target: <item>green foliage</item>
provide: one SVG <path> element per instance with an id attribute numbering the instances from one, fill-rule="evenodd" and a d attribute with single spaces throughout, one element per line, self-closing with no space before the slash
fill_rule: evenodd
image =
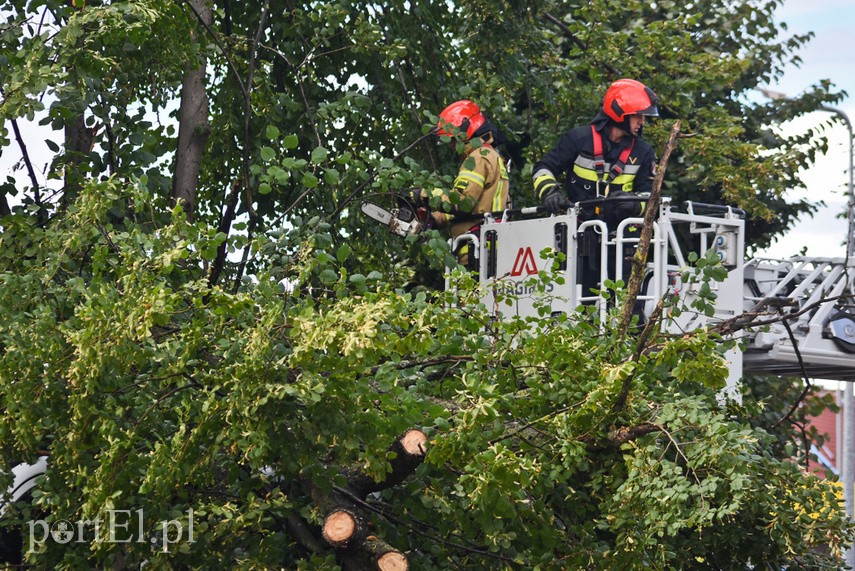
<path id="1" fill-rule="evenodd" d="M 158 522 L 193 516 L 195 538 L 164 553 L 159 544 L 98 542 L 71 547 L 48 542 L 31 559 L 64 568 L 107 564 L 121 555 L 129 566 L 144 561 L 177 567 L 215 561 L 255 567 L 310 565 L 311 554 L 289 537 L 280 522 L 294 512 L 314 522 L 320 515 L 305 482 L 335 482 L 340 466 L 358 466 L 379 480 L 388 469 L 387 445 L 409 427 L 423 427 L 431 437 L 427 462 L 412 478 L 371 501 L 385 510 L 377 530 L 411 556 L 417 568 L 525 566 L 546 568 L 718 568 L 815 557 L 815 547 L 840 548 L 846 526 L 832 487 L 774 457 L 768 434 L 718 406 L 716 395 L 726 373 L 714 341 L 703 336 L 657 340 L 659 351 L 635 358 L 633 342 L 601 334 L 596 326 L 559 317 L 536 330 L 521 320 L 495 323 L 467 292 L 465 271 L 455 274 L 460 286 L 433 299 L 388 288 L 379 277 L 347 273 L 348 248 L 330 253 L 329 227 L 310 222 L 277 243 L 299 242 L 301 260 L 291 266 L 298 289 L 284 292 L 277 273 L 262 273 L 248 292 L 233 294 L 209 286 L 202 268 L 208 244 L 222 239 L 185 222 L 179 211 L 154 233 L 132 221 L 109 222 L 111 208 L 123 197 L 136 210 L 146 210 L 146 192 L 138 188 L 132 196 L 110 181 L 91 185 L 58 224 L 38 232 L 23 215 L 6 221 L 0 332 L 5 357 L 0 368 L 4 417 L 0 446 L 19 459 L 50 450 L 50 469 L 35 498 L 50 522 L 107 519 L 108 510 L 145 510 L 144 537 L 159 537 Z M 615 407 L 616 399 L 627 381 L 632 386 L 626 407 Z M 428 540 L 413 529 L 429 529 Z"/>
<path id="2" fill-rule="evenodd" d="M 807 37 L 776 44 L 771 7 L 750 2 L 642 3 L 469 2 L 464 4 L 324 2 L 219 3 L 210 30 L 201 30 L 187 2 L 142 1 L 10 2 L 0 36 L 4 120 L 40 117 L 55 130 L 47 180 L 4 184 L 3 191 L 17 198 L 0 234 L 0 445 L 5 465 L 49 455 L 49 469 L 35 493 L 36 509 L 48 523 L 107 520 L 111 509 L 145 513 L 141 542 L 112 543 L 105 527 L 90 541 L 63 545 L 48 540 L 27 560 L 43 568 L 206 568 L 215 567 L 325 569 L 343 563 L 318 535 L 322 501 L 355 468 L 379 481 L 393 468 L 389 446 L 406 428 L 421 428 L 430 438 L 426 461 L 408 479 L 367 499 L 376 533 L 409 556 L 413 568 L 650 569 L 772 566 L 832 567 L 850 532 L 833 487 L 792 464 L 792 433 L 776 431 L 765 415 L 778 408 L 761 399 L 723 406 L 716 397 L 726 375 L 719 339 L 703 331 L 675 339 L 655 333 L 639 348 L 592 314 L 495 322 L 481 305 L 471 276 L 458 267 L 448 291 L 426 290 L 454 260 L 444 236 L 435 230 L 402 241 L 360 216 L 359 200 L 393 204 L 393 194 L 411 188 L 449 188 L 458 165 L 453 150 L 426 137 L 437 111 L 456 98 L 471 97 L 507 132 L 530 136 L 529 163 L 552 145 L 558 132 L 594 115 L 602 89 L 620 75 L 648 81 L 662 97 L 665 120 L 647 127 L 650 139 L 661 145 L 671 118 L 685 118 L 692 132 L 668 172 L 668 192 L 678 198 L 732 199 L 762 215 L 818 148 L 806 135 L 789 155 L 762 125 L 835 99 L 827 84 L 781 110 L 748 102 L 747 92 L 776 75 Z M 169 203 L 181 80 L 206 55 L 211 130 L 198 184 L 198 209 L 192 223 Z M 58 144 L 78 118 L 93 136 L 90 150 Z M 192 517 L 195 534 L 169 546 L 157 541 L 168 519 L 188 528 Z M 682 280 L 715 280 L 723 268 L 704 256 Z M 512 174 L 517 205 L 533 203 L 526 165 Z M 708 312 L 715 292 L 702 288 L 689 311 Z M 782 205 L 783 226 L 806 205 Z M 4 524 L 18 525 L 33 514 L 12 511 Z M 236 195 L 236 218 L 225 215 Z"/>

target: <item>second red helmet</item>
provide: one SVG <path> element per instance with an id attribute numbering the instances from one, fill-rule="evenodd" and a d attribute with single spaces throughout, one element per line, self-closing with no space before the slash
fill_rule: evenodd
<path id="1" fill-rule="evenodd" d="M 479 106 L 470 100 L 460 100 L 449 105 L 440 112 L 439 119 L 437 126 L 437 134 L 440 136 L 453 136 L 450 126 L 455 127 L 466 134 L 466 140 L 471 139 L 479 128 L 485 123 L 486 119 L 482 113 Z"/>
<path id="2" fill-rule="evenodd" d="M 658 98 L 652 90 L 639 81 L 628 79 L 620 79 L 611 84 L 606 93 L 603 100 L 603 112 L 612 119 L 620 124 L 627 116 L 637 114 L 648 116 L 658 116 Z"/>

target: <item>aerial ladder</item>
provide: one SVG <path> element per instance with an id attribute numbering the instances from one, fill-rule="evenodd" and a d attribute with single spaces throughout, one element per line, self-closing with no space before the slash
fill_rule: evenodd
<path id="1" fill-rule="evenodd" d="M 834 380 L 855 380 L 855 258 L 795 257 L 787 260 L 745 259 L 744 212 L 734 207 L 687 202 L 678 209 L 665 197 L 655 218 L 646 270 L 636 305 L 640 320 L 649 318 L 660 300 L 678 297 L 688 305 L 701 293 L 702 281 L 681 279 L 692 267 L 690 251 L 704 258 L 711 251 L 728 272 L 724 279 L 708 285 L 714 293 L 714 312 L 683 311 L 663 317 L 662 326 L 668 332 L 679 333 L 719 325 L 739 343 L 725 354 L 730 371 L 725 392 L 737 397 L 739 380 L 743 374 L 795 375 Z M 626 218 L 612 230 L 599 218 L 582 215 L 596 205 L 578 203 L 564 213 L 543 217 L 537 207 L 486 215 L 478 234 L 464 234 L 452 242 L 453 249 L 467 242 L 476 254 L 483 301 L 497 319 L 541 315 L 545 304 L 553 315 L 574 312 L 581 305 L 594 305 L 604 321 L 610 300 L 594 290 L 604 291 L 605 279 L 629 281 L 626 258 L 637 247 L 642 218 Z M 552 272 L 553 279 L 545 287 L 539 285 L 543 271 Z"/>

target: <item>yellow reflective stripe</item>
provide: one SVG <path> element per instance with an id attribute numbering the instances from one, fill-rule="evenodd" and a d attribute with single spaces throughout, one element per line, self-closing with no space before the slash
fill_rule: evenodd
<path id="1" fill-rule="evenodd" d="M 505 182 L 508 178 L 506 167 L 504 162 L 501 157 L 497 157 L 497 163 L 499 174 L 494 192 L 492 198 L 491 210 L 495 212 L 502 210 L 505 206 L 504 194 Z"/>
<path id="2" fill-rule="evenodd" d="M 557 182 L 552 174 L 547 174 L 547 175 L 543 175 L 539 177 L 534 180 L 534 184 L 536 187 L 545 182 L 549 181 L 554 183 Z"/>
<path id="3" fill-rule="evenodd" d="M 579 178 L 594 182 L 599 182 L 600 180 L 595 170 L 592 170 L 583 168 L 578 165 L 574 165 L 573 171 Z M 624 173 L 608 182 L 612 185 L 625 186 L 632 187 L 636 177 L 636 173 Z"/>
<path id="4" fill-rule="evenodd" d="M 491 211 L 499 211 L 503 209 L 503 179 L 500 178 L 498 182 L 496 190 L 493 196 Z"/>
<path id="5" fill-rule="evenodd" d="M 482 187 L 484 186 L 485 182 L 485 178 L 481 175 L 474 171 L 466 170 L 461 170 L 455 180 L 455 187 L 458 180 L 463 180 L 474 183 Z"/>
<path id="6" fill-rule="evenodd" d="M 631 175 L 623 174 L 610 181 L 610 184 L 622 185 L 626 186 L 627 184 L 631 185 L 635 179 L 635 175 L 633 174 Z"/>
<path id="7" fill-rule="evenodd" d="M 534 179 L 534 187 L 536 191 L 538 198 L 542 198 L 545 191 L 554 186 L 557 186 L 558 184 L 553 175 L 549 173 L 540 176 Z"/>
<path id="8" fill-rule="evenodd" d="M 580 178 L 586 180 L 594 182 L 599 182 L 599 178 L 596 171 L 590 169 L 586 169 L 578 165 L 574 165 L 573 170 L 576 175 Z"/>

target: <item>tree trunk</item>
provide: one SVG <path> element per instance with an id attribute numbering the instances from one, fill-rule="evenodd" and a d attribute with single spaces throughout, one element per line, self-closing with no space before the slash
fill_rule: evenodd
<path id="1" fill-rule="evenodd" d="M 172 191 L 173 204 L 181 204 L 189 220 L 194 220 L 197 201 L 197 188 L 201 163 L 206 143 L 210 133 L 210 124 L 208 118 L 209 106 L 205 87 L 206 61 L 201 48 L 199 60 L 196 65 L 186 64 L 181 93 L 181 102 L 179 110 L 179 131 Z M 188 0 L 192 9 L 204 25 L 210 26 L 212 19 L 212 11 L 208 0 Z M 199 30 L 198 35 L 204 34 L 204 30 Z"/>
<path id="2" fill-rule="evenodd" d="M 65 146 L 63 162 L 64 178 L 63 196 L 61 204 L 65 207 L 72 203 L 80 193 L 84 181 L 90 170 L 91 156 L 95 139 L 93 130 L 85 125 L 85 115 L 81 113 L 68 121 L 64 126 Z M 43 205 L 39 204 L 39 223 L 44 224 L 44 210 Z M 37 204 L 41 201 L 37 198 Z"/>

